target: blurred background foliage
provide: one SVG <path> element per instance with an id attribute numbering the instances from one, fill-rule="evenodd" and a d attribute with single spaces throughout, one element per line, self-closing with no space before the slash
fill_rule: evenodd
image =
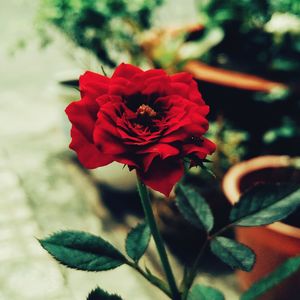
<path id="1" fill-rule="evenodd" d="M 200 89 L 211 108 L 210 118 L 211 124 L 210 136 L 218 143 L 218 150 L 214 160 L 214 168 L 220 176 L 233 164 L 244 159 L 263 154 L 280 154 L 299 155 L 300 133 L 300 1 L 290 0 L 194 0 L 194 7 L 199 22 L 175 27 L 174 22 L 168 26 L 153 26 L 157 9 L 169 0 L 103 0 L 99 1 L 83 0 L 43 0 L 41 4 L 37 19 L 39 33 L 45 45 L 51 41 L 51 34 L 47 29 L 49 24 L 57 29 L 76 45 L 93 53 L 102 65 L 112 68 L 123 60 L 140 66 L 164 68 L 171 72 L 184 70 L 187 63 L 191 61 L 199 61 L 222 70 L 240 71 L 241 77 L 245 74 L 254 75 L 280 83 L 285 87 L 266 92 L 213 83 L 201 78 L 199 82 Z"/>
<path id="2" fill-rule="evenodd" d="M 213 64 L 242 69 L 248 72 L 266 74 L 270 72 L 286 72 L 299 74 L 300 70 L 300 2 L 293 0 L 233 0 L 225 1 L 210 0 L 206 1 L 198 1 L 198 7 L 207 28 L 218 27 L 224 32 L 224 39 L 206 55 L 206 61 Z"/>
<path id="3" fill-rule="evenodd" d="M 121 59 L 128 60 L 138 65 L 143 57 L 141 54 L 140 45 L 138 39 L 141 32 L 151 26 L 151 16 L 155 8 L 162 4 L 162 0 L 133 0 L 129 1 L 123 0 L 103 0 L 99 1 L 87 0 L 46 0 L 41 2 L 38 18 L 38 22 L 41 36 L 45 45 L 49 42 L 51 38 L 45 29 L 45 23 L 55 26 L 58 29 L 77 45 L 86 49 L 94 53 L 102 63 L 111 67 L 115 67 Z"/>
<path id="4" fill-rule="evenodd" d="M 202 56 L 201 60 L 211 65 L 226 69 L 235 70 L 252 74 L 278 82 L 284 83 L 288 88 L 284 90 L 274 90 L 269 93 L 253 92 L 247 92 L 235 90 L 223 89 L 223 93 L 215 94 L 210 87 L 211 95 L 209 99 L 218 99 L 213 112 L 219 111 L 226 120 L 225 123 L 245 133 L 244 143 L 246 148 L 241 156 L 242 158 L 269 153 L 299 155 L 299 148 L 295 145 L 300 145 L 300 120 L 299 116 L 300 110 L 299 88 L 300 80 L 300 2 L 292 0 L 232 0 L 228 1 L 208 0 L 206 1 L 197 1 L 199 12 L 205 28 L 203 32 L 219 29 L 222 33 L 223 37 L 218 44 L 213 47 Z"/>

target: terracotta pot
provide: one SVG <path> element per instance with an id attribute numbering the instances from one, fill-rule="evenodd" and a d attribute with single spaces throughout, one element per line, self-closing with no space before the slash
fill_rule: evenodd
<path id="1" fill-rule="evenodd" d="M 238 241 L 247 245 L 254 250 L 257 255 L 257 260 L 253 270 L 249 273 L 240 271 L 237 272 L 240 285 L 243 290 L 247 289 L 255 282 L 272 271 L 279 265 L 289 258 L 300 254 L 300 228 L 291 226 L 281 222 L 277 222 L 270 225 L 261 227 L 236 227 L 236 237 Z M 243 192 L 257 182 L 292 182 L 290 181 L 300 182 L 300 171 L 291 167 L 291 159 L 287 156 L 261 156 L 238 164 L 231 168 L 224 177 L 223 184 L 223 190 L 226 196 L 232 205 L 236 203 Z M 296 299 L 300 293 L 300 271 L 298 273 L 286 280 L 278 286 L 259 299 L 282 300 Z"/>
<path id="2" fill-rule="evenodd" d="M 260 77 L 239 72 L 224 69 L 217 67 L 210 66 L 206 64 L 199 61 L 190 61 L 184 66 L 184 70 L 190 73 L 197 79 L 203 81 L 212 83 L 218 85 L 227 86 L 233 88 L 246 90 L 250 91 L 261 92 L 265 92 L 269 93 L 275 90 L 284 89 L 284 90 L 288 88 L 285 84 L 268 80 Z"/>

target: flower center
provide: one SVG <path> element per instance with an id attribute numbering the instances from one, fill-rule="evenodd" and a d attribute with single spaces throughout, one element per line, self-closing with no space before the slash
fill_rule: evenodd
<path id="1" fill-rule="evenodd" d="M 149 106 L 144 104 L 143 104 L 137 109 L 136 114 L 139 116 L 146 116 L 150 118 L 153 118 L 157 116 L 157 112 Z"/>

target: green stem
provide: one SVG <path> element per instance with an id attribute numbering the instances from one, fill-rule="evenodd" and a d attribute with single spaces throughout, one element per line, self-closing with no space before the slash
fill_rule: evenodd
<path id="1" fill-rule="evenodd" d="M 208 235 L 206 239 L 206 240 L 201 248 L 199 253 L 190 271 L 184 279 L 183 283 L 182 281 L 183 291 L 182 300 L 186 300 L 188 295 L 188 293 L 194 281 L 197 274 L 201 259 L 204 252 L 210 241 L 217 236 L 229 229 L 234 225 L 234 223 L 230 223 L 219 230 L 212 235 Z"/>
<path id="2" fill-rule="evenodd" d="M 192 267 L 185 280 L 185 282 L 183 282 L 184 289 L 183 292 L 182 300 L 186 300 L 190 289 L 193 283 L 198 272 L 200 261 L 205 250 L 207 245 L 208 245 L 209 239 L 207 239 L 203 245 Z"/>
<path id="3" fill-rule="evenodd" d="M 171 292 L 173 300 L 181 300 L 181 296 L 177 287 L 175 280 L 169 261 L 164 244 L 157 226 L 151 205 L 149 194 L 147 187 L 143 184 L 137 174 L 137 184 L 139 193 L 144 211 L 146 219 L 148 223 L 151 230 L 152 235 L 154 239 L 159 256 L 169 285 Z"/>
<path id="4" fill-rule="evenodd" d="M 224 232 L 231 228 L 235 225 L 235 223 L 232 223 L 228 224 L 223 227 L 213 234 L 208 237 L 209 240 L 211 240 L 218 236 Z"/>
<path id="5" fill-rule="evenodd" d="M 127 261 L 127 265 L 128 265 L 134 269 L 139 273 L 147 280 L 151 283 L 158 288 L 168 296 L 171 298 L 172 296 L 170 291 L 169 288 L 166 283 L 161 281 L 161 283 L 159 280 L 155 280 L 150 276 L 142 269 L 140 267 L 138 264 Z"/>

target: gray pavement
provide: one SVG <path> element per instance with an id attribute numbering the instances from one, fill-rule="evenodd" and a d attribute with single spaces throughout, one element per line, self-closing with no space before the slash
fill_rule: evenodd
<path id="1" fill-rule="evenodd" d="M 93 212 L 91 202 L 97 202 L 98 193 L 86 174 L 71 163 L 68 147 L 69 139 L 65 137 L 62 127 L 63 111 L 64 105 L 59 102 L 55 78 L 57 73 L 63 70 L 73 70 L 75 64 L 77 68 L 86 68 L 69 58 L 66 54 L 70 51 L 69 44 L 59 39 L 47 49 L 40 51 L 32 23 L 36 5 L 35 1 L 10 0 L 1 2 L 0 19 L 1 33 L 0 64 L 0 196 L 0 300 L 7 300 L 51 300 L 85 300 L 89 291 L 98 285 L 112 292 L 118 291 L 126 299 L 138 299 L 149 300 L 155 298 L 163 299 L 162 295 L 153 291 L 137 274 L 125 267 L 105 273 L 88 273 L 67 269 L 58 265 L 38 244 L 36 237 L 41 238 L 57 230 L 66 229 L 83 230 L 104 236 L 116 243 L 125 236 L 125 231 L 115 229 L 113 233 L 102 229 L 103 223 Z M 9 51 L 14 45 L 17 39 L 25 36 L 28 40 L 27 48 L 18 52 L 13 56 L 9 56 Z"/>

